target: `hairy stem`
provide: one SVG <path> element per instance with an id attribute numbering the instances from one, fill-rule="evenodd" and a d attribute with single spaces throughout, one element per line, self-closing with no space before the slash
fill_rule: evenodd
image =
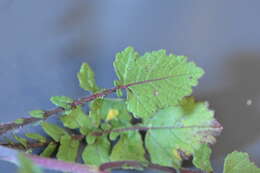
<path id="1" fill-rule="evenodd" d="M 28 142 L 26 147 L 20 143 L 0 143 L 0 145 L 6 147 L 18 150 L 25 151 L 31 149 L 37 148 L 44 147 L 51 143 L 55 143 L 58 144 L 60 143 L 53 140 L 48 140 L 50 141 L 42 142 Z M 74 133 L 71 137 L 76 140 L 79 140 L 80 141 L 86 137 L 83 135 L 75 135 Z"/>
<path id="2" fill-rule="evenodd" d="M 154 79 L 142 81 L 137 82 L 119 86 L 101 91 L 101 92 L 93 94 L 92 95 L 80 98 L 79 99 L 74 101 L 71 105 L 72 106 L 82 105 L 86 103 L 96 99 L 113 93 L 120 89 L 126 89 L 132 86 L 144 84 L 167 79 L 174 77 L 176 76 L 169 76 L 167 77 Z M 0 124 L 0 135 L 1 135 L 7 132 L 24 126 L 30 124 L 34 123 L 43 119 L 39 118 L 35 118 L 31 117 L 27 118 L 26 117 L 24 118 L 20 118 L 24 121 L 21 123 L 17 123 L 13 122 L 2 124 Z M 60 107 L 54 109 L 53 110 L 45 111 L 44 115 L 44 119 L 46 119 L 51 116 L 64 111 L 64 109 Z"/>
<path id="3" fill-rule="evenodd" d="M 22 144 L 18 143 L 8 143 L 0 144 L 2 146 L 18 150 L 23 150 L 21 151 L 25 150 L 25 151 L 29 149 L 40 148 L 38 147 L 43 147 L 47 146 L 50 142 L 40 143 L 42 142 L 36 142 L 32 143 L 27 143 L 27 147 L 24 147 Z"/>
<path id="4" fill-rule="evenodd" d="M 151 127 L 139 126 L 135 126 L 123 128 L 114 129 L 110 130 L 101 131 L 93 132 L 92 135 L 97 136 L 101 136 L 105 134 L 108 134 L 114 132 L 118 132 L 133 131 L 139 130 L 140 131 L 156 130 L 167 129 L 175 129 L 192 128 L 214 128 L 219 130 L 217 131 L 222 131 L 223 127 L 218 123 L 217 123 L 213 126 L 195 126 L 197 125 L 191 126 L 163 126 L 157 127 L 155 126 Z"/>
<path id="5" fill-rule="evenodd" d="M 118 132 L 118 133 L 122 132 L 131 131 L 142 131 L 155 130 L 170 129 L 174 129 L 193 128 L 215 128 L 217 133 L 218 130 L 219 132 L 224 128 L 219 124 L 217 123 L 213 126 L 173 126 L 155 127 L 135 126 L 123 128 L 113 129 L 112 130 L 96 131 L 92 132 L 92 135 L 95 136 L 100 136 L 114 132 Z M 56 142 L 54 141 L 48 141 L 44 143 L 39 142 L 29 143 L 28 142 L 26 149 L 22 144 L 18 143 L 10 143 L 0 144 L 0 145 L 15 149 L 22 150 L 24 150 L 36 148 L 47 146 L 50 142 Z M 85 138 L 85 135 L 79 134 L 72 134 L 72 138 L 76 140 L 81 140 Z"/>

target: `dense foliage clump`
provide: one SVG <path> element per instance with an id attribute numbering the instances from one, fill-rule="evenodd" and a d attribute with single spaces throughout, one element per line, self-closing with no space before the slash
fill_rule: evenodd
<path id="1" fill-rule="evenodd" d="M 12 123 L 0 125 L 0 134 L 27 124 L 38 122 L 46 134 L 46 137 L 36 133 L 25 133 L 26 138 L 16 135 L 14 136 L 18 143 L 8 142 L 1 145 L 25 151 L 29 154 L 34 148 L 42 147 L 43 151 L 39 153 L 39 159 L 48 160 L 52 164 L 51 168 L 65 171 L 78 172 L 86 172 L 90 170 L 96 172 L 104 172 L 109 168 L 117 167 L 130 169 L 153 168 L 173 172 L 179 171 L 184 172 L 188 170 L 182 167 L 183 160 L 191 160 L 196 169 L 189 171 L 195 173 L 200 171 L 213 172 L 210 160 L 211 152 L 210 145 L 215 144 L 216 138 L 223 129 L 219 122 L 214 117 L 214 112 L 208 108 L 208 102 L 197 101 L 191 96 L 193 87 L 198 84 L 198 80 L 205 72 L 193 62 L 188 61 L 186 57 L 172 54 L 167 55 L 165 50 L 154 51 L 139 55 L 131 46 L 117 54 L 113 64 L 118 80 L 114 81 L 115 88 L 105 89 L 97 85 L 94 73 L 87 63 L 83 63 L 77 76 L 81 88 L 85 90 L 90 95 L 75 100 L 66 96 L 53 96 L 50 100 L 57 108 L 49 111 L 35 110 L 30 112 L 31 118 L 21 118 Z M 224 173 L 259 173 L 260 169 L 250 162 L 246 153 L 233 152 L 225 159 Z M 25 169 L 34 173 L 36 168 L 26 159 L 30 158 L 33 162 L 43 167 L 51 167 L 40 163 L 30 154 L 22 155 L 22 173 Z M 58 126 L 46 121 L 48 117 L 58 114 L 63 126 Z M 85 165 L 74 163 L 75 169 L 70 168 L 64 170 L 69 162 L 77 162 L 82 159 Z M 117 93 L 117 98 L 104 98 L 113 92 Z M 57 160 L 64 165 L 62 170 L 57 164 Z M 57 158 L 51 161 L 46 158 Z M 85 103 L 87 103 L 88 111 L 86 111 Z"/>

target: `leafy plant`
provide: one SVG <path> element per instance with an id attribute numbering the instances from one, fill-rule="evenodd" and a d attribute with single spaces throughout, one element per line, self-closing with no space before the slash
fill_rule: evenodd
<path id="1" fill-rule="evenodd" d="M 136 169 L 151 168 L 169 172 L 195 173 L 204 172 L 213 172 L 210 160 L 211 152 L 210 145 L 215 144 L 216 138 L 223 129 L 219 122 L 214 117 L 214 112 L 208 108 L 208 103 L 195 100 L 191 95 L 193 87 L 198 84 L 198 80 L 205 72 L 193 62 L 188 61 L 186 57 L 172 54 L 167 55 L 165 50 L 154 51 L 139 55 L 131 46 L 117 54 L 113 64 L 118 78 L 114 83 L 116 87 L 109 89 L 103 89 L 96 84 L 94 72 L 87 63 L 83 63 L 77 76 L 81 88 L 90 93 L 90 95 L 75 100 L 66 96 L 53 96 L 50 100 L 57 108 L 48 111 L 42 110 L 36 110 L 29 112 L 31 118 L 20 118 L 11 123 L 0 124 L 0 134 L 2 135 L 11 130 L 16 129 L 25 125 L 39 122 L 47 137 L 34 133 L 25 133 L 26 138 L 15 135 L 16 143 L 7 141 L 0 145 L 28 152 L 36 148 L 43 148 L 42 152 L 38 153 L 39 156 L 28 154 L 21 156 L 21 172 L 41 172 L 32 165 L 27 159 L 31 159 L 36 164 L 42 167 L 71 172 L 106 172 L 110 168 Z M 224 173 L 259 173 L 260 169 L 250 162 L 246 153 L 234 152 L 225 157 Z M 58 114 L 63 126 L 59 126 L 47 122 L 48 117 Z M 196 169 L 183 168 L 182 164 L 184 160 L 191 160 Z M 117 98 L 104 98 L 113 92 L 117 93 Z M 89 112 L 85 111 L 84 103 L 88 103 Z M 84 163 L 79 164 L 80 157 Z M 47 159 L 53 157 L 57 159 Z"/>

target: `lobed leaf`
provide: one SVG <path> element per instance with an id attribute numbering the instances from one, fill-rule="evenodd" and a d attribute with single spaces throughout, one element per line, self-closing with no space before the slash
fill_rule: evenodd
<path id="1" fill-rule="evenodd" d="M 211 144 L 215 142 L 215 136 L 221 132 L 222 128 L 217 121 L 213 118 L 213 112 L 208 109 L 207 103 L 199 102 L 195 103 L 193 99 L 189 98 L 184 101 L 178 106 L 173 106 L 160 111 L 153 116 L 150 120 L 145 122 L 145 125 L 149 127 L 159 127 L 159 129 L 152 129 L 147 132 L 145 139 L 145 143 L 149 153 L 151 157 L 151 161 L 154 163 L 165 166 L 172 166 L 177 169 L 181 167 L 181 164 L 183 159 L 182 155 L 188 156 L 193 155 L 194 159 L 193 162 L 195 166 L 204 170 L 210 170 L 211 168 L 209 158 L 210 152 L 211 154 L 210 148 L 206 147 L 205 144 Z M 204 160 L 201 159 L 203 150 L 205 152 L 203 158 Z"/>
<path id="2" fill-rule="evenodd" d="M 260 173 L 260 168 L 256 167 L 256 165 L 249 160 L 249 157 L 247 153 L 239 152 L 235 151 L 227 155 L 226 159 L 225 157 L 224 169 L 223 173 Z"/>
<path id="3" fill-rule="evenodd" d="M 177 104 L 184 96 L 190 95 L 192 91 L 192 87 L 197 85 L 199 79 L 204 73 L 202 69 L 198 67 L 192 62 L 187 62 L 186 57 L 172 54 L 166 55 L 166 50 L 160 50 L 147 53 L 141 56 L 131 47 L 129 47 L 117 54 L 114 63 L 114 67 L 119 80 L 116 85 L 121 85 L 138 84 L 136 85 L 130 85 L 127 90 L 127 106 L 128 110 L 138 117 L 147 118 L 154 114 L 158 110 Z"/>

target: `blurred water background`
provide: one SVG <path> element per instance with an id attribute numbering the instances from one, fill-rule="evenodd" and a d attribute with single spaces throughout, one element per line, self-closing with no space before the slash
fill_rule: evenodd
<path id="1" fill-rule="evenodd" d="M 0 0 L 0 105 L 1 111 L 0 122 L 11 121 L 27 114 L 28 110 L 42 108 L 47 109 L 53 107 L 49 101 L 50 97 L 56 95 L 66 95 L 76 98 L 85 94 L 78 86 L 76 74 L 82 62 L 88 62 L 96 72 L 97 82 L 101 87 L 112 87 L 112 82 L 115 78 L 112 65 L 115 53 L 123 49 L 129 45 L 133 46 L 142 53 L 163 48 L 172 53 L 188 56 L 192 60 L 205 69 L 206 73 L 195 90 L 195 95 L 201 100 L 208 100 L 211 108 L 215 110 L 217 119 L 223 124 L 224 130 L 213 149 L 214 153 L 212 159 L 216 173 L 221 173 L 224 156 L 229 152 L 236 150 L 249 152 L 253 161 L 260 167 L 260 125 L 260 81 L 259 77 L 260 71 L 260 0 L 254 0 L 211 0 L 123 0 L 64 0 L 60 1 L 46 0 L 42 1 L 28 0 Z M 6 162 L 0 162 L 0 168 L 6 172 L 16 172 L 16 167 Z"/>

